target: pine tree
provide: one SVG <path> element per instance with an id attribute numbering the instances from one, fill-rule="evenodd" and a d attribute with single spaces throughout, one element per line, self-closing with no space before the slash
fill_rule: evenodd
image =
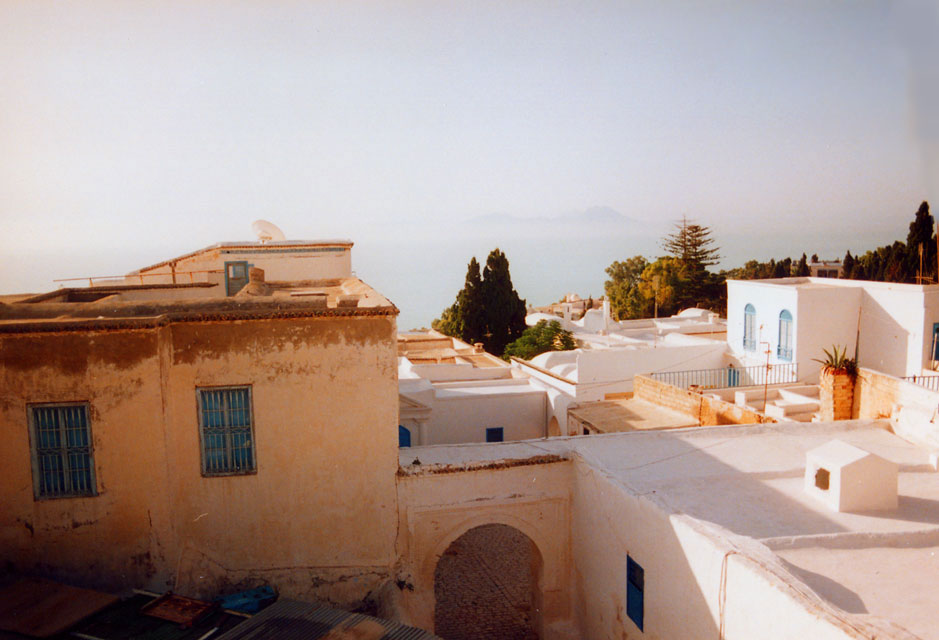
<path id="1" fill-rule="evenodd" d="M 661 246 L 671 258 L 677 259 L 681 264 L 686 282 L 675 294 L 675 300 L 678 307 L 709 306 L 716 293 L 713 279 L 707 271 L 707 267 L 717 264 L 720 257 L 709 228 L 695 223 L 683 217 L 682 221 L 674 223 L 674 231 L 663 238 Z"/>
<path id="2" fill-rule="evenodd" d="M 706 270 L 706 267 L 716 265 L 720 258 L 718 247 L 713 247 L 714 241 L 711 237 L 711 230 L 707 227 L 696 224 L 683 216 L 682 222 L 673 223 L 674 231 L 664 237 L 661 247 L 672 257 L 679 259 L 690 272 Z"/>

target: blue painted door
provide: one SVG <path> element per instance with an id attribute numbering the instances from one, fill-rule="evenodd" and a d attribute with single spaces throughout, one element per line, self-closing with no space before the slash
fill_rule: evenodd
<path id="1" fill-rule="evenodd" d="M 411 434 L 409 430 L 402 425 L 398 425 L 399 447 L 411 447 Z"/>

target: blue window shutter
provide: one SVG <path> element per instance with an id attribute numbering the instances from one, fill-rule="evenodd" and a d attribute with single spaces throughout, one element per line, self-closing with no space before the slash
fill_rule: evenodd
<path id="1" fill-rule="evenodd" d="M 254 473 L 256 467 L 252 419 L 251 396 L 250 386 L 237 387 L 209 388 L 197 389 L 198 398 L 203 474 L 207 476 Z"/>
<path id="2" fill-rule="evenodd" d="M 501 427 L 497 427 L 493 428 L 486 428 L 486 442 L 504 442 L 504 429 Z"/>
<path id="3" fill-rule="evenodd" d="M 644 605 L 644 571 L 642 567 L 629 556 L 627 556 L 627 615 L 636 625 L 641 632 L 643 629 Z"/>
<path id="4" fill-rule="evenodd" d="M 411 434 L 409 430 L 402 425 L 398 425 L 399 447 L 411 447 Z"/>

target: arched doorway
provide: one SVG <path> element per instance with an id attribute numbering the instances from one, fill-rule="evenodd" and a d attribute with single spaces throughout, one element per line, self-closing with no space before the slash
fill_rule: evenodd
<path id="1" fill-rule="evenodd" d="M 493 638 L 508 640 L 537 640 L 541 624 L 541 606 L 540 587 L 542 564 L 540 552 L 530 538 L 517 529 L 503 524 L 487 524 L 470 529 L 450 544 L 438 561 L 434 574 L 434 633 L 446 640 Z"/>

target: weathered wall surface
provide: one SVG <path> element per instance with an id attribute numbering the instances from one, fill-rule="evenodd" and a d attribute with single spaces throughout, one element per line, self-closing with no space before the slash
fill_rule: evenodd
<path id="1" fill-rule="evenodd" d="M 680 412 L 699 422 L 703 426 L 709 426 L 731 424 L 753 424 L 765 422 L 775 422 L 776 420 L 732 403 L 700 393 L 687 390 L 644 376 L 634 377 L 634 396 L 654 403 L 660 406 Z"/>
<path id="2" fill-rule="evenodd" d="M 434 595 L 434 573 L 438 560 L 452 542 L 471 529 L 486 524 L 504 524 L 518 529 L 532 540 L 539 556 L 538 592 L 535 599 L 544 639 L 570 638 L 571 607 L 570 506 L 571 468 L 569 461 L 546 464 L 527 464 L 495 463 L 489 468 L 466 471 L 455 470 L 443 472 L 423 471 L 413 475 L 401 474 L 398 480 L 399 520 L 398 550 L 402 559 L 397 578 L 402 588 L 402 608 L 409 623 L 428 629 L 433 629 Z"/>
<path id="3" fill-rule="evenodd" d="M 0 337 L 0 426 L 4 443 L 0 450 L 0 468 L 4 468 L 4 480 L 0 485 L 0 562 L 11 564 L 17 570 L 75 579 L 96 587 L 114 586 L 115 578 L 129 586 L 156 585 L 176 559 L 166 491 L 167 474 L 162 417 L 162 397 L 159 358 L 159 338 L 154 331 L 122 332 L 33 334 Z M 98 496 L 34 500 L 28 413 L 29 403 L 88 402 Z"/>
<path id="4" fill-rule="evenodd" d="M 347 278 L 351 276 L 351 249 L 344 247 L 319 247 L 313 248 L 283 247 L 289 251 L 278 252 L 277 247 L 269 246 L 265 248 L 221 248 L 180 259 L 175 266 L 178 282 L 189 282 L 191 277 L 196 282 L 225 282 L 225 262 L 247 261 L 249 265 L 263 269 L 267 281 L 298 281 L 316 279 Z M 168 264 L 144 271 L 143 284 L 172 283 L 172 269 Z M 127 276 L 127 282 L 141 282 L 140 276 Z M 189 272 L 196 272 L 190 277 Z"/>
<path id="5" fill-rule="evenodd" d="M 181 323 L 139 332 L 47 334 L 3 337 L 2 427 L 6 442 L 0 460 L 13 479 L 0 487 L 0 553 L 22 570 L 49 574 L 54 566 L 77 581 L 112 588 L 145 586 L 205 597 L 238 585 L 272 582 L 287 596 L 323 599 L 345 605 L 357 603 L 387 578 L 395 557 L 397 443 L 396 438 L 397 398 L 394 320 L 393 316 Z M 33 500 L 26 407 L 29 402 L 89 401 L 99 497 Z M 196 387 L 251 385 L 257 472 L 249 475 L 202 477 Z"/>

